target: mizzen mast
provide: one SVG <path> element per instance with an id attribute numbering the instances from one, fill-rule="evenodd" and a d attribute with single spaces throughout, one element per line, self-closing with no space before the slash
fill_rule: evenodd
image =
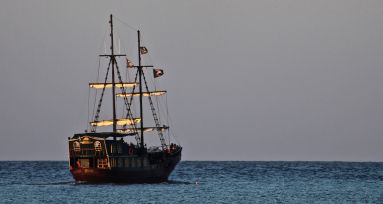
<path id="1" fill-rule="evenodd" d="M 137 33 L 138 37 L 138 62 L 139 82 L 139 93 L 140 111 L 140 119 L 141 117 L 140 126 L 141 144 L 141 148 L 144 148 L 144 133 L 143 116 L 143 97 L 142 84 L 142 80 L 143 68 L 141 64 L 141 47 L 140 36 L 140 32 L 138 29 Z"/>

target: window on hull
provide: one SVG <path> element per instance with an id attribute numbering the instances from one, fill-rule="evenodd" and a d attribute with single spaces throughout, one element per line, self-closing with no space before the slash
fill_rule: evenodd
<path id="1" fill-rule="evenodd" d="M 97 168 L 107 168 L 108 167 L 108 163 L 107 159 L 97 159 Z"/>

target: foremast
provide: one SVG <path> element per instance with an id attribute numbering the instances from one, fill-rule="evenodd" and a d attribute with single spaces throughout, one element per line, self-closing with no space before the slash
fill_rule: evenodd
<path id="1" fill-rule="evenodd" d="M 119 75 L 119 73 L 116 61 L 116 57 L 127 56 L 124 54 L 114 54 L 114 40 L 113 21 L 113 17 L 111 13 L 109 22 L 111 31 L 110 34 L 111 45 L 110 46 L 110 54 L 98 55 L 101 57 L 109 57 L 109 64 L 105 78 L 104 83 L 90 83 L 89 86 L 95 88 L 102 87 L 102 91 L 95 116 L 94 122 L 90 122 L 91 126 L 93 127 L 92 132 L 95 132 L 97 126 L 102 126 L 111 122 L 113 128 L 112 132 L 114 141 L 116 140 L 117 128 L 117 124 L 125 122 L 126 124 L 131 122 L 129 118 L 127 119 L 117 119 L 116 112 L 116 93 L 115 70 L 116 68 Z M 98 121 L 100 111 L 104 92 L 107 87 L 112 88 L 112 105 L 113 117 L 111 121 L 106 120 L 102 121 Z M 134 83 L 123 83 L 120 79 L 120 83 L 116 84 L 121 88 L 128 86 L 134 86 Z M 107 83 L 108 76 L 110 65 L 112 69 L 111 72 L 111 83 Z M 131 119 L 133 122 L 134 118 Z"/>
<path id="2" fill-rule="evenodd" d="M 112 94 L 113 112 L 113 133 L 116 133 L 117 131 L 116 124 L 117 126 L 116 116 L 116 112 L 115 95 L 115 79 L 114 72 L 115 60 L 114 51 L 114 47 L 113 22 L 113 18 L 111 13 L 110 17 L 110 21 L 111 31 L 110 35 L 111 41 L 111 48 L 110 46 L 111 51 L 111 55 L 110 59 L 112 63 Z M 114 135 L 113 139 L 116 140 L 116 138 Z"/>
<path id="3" fill-rule="evenodd" d="M 144 134 L 143 115 L 143 99 L 142 82 L 143 68 L 141 64 L 141 47 L 140 32 L 138 29 L 137 33 L 138 37 L 138 62 L 139 82 L 139 94 L 140 112 L 140 119 L 141 117 L 140 126 L 141 144 L 141 148 L 144 148 Z"/>

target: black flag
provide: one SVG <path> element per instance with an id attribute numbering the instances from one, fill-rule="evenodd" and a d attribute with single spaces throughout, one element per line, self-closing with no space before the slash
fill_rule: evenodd
<path id="1" fill-rule="evenodd" d="M 164 73 L 165 72 L 161 69 L 153 69 L 153 74 L 155 79 L 156 78 L 162 76 Z"/>
<path id="2" fill-rule="evenodd" d="M 145 47 L 140 47 L 140 53 L 143 54 L 147 54 L 148 53 L 148 49 Z"/>

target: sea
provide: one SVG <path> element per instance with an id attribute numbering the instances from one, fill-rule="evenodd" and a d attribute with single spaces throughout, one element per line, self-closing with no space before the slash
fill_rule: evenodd
<path id="1" fill-rule="evenodd" d="M 383 203 L 383 162 L 305 162 L 253 161 L 181 161 L 171 175 L 168 182 L 157 184 L 97 184 L 76 183 L 69 172 L 68 163 L 64 161 L 0 161 L 0 203 Z"/>

